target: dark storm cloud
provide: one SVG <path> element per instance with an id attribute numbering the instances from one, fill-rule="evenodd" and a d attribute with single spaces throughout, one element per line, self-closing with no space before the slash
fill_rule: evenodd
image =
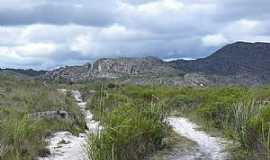
<path id="1" fill-rule="evenodd" d="M 21 6 L 18 4 L 15 6 L 9 6 L 5 7 L 5 2 L 0 9 L 0 25 L 25 25 L 37 23 L 52 24 L 62 25 L 72 23 L 83 25 L 101 26 L 106 25 L 111 25 L 114 21 L 116 5 L 113 1 L 107 1 L 103 0 L 97 1 L 85 1 L 80 0 L 76 1 L 57 1 L 45 0 L 47 1 L 42 1 L 33 5 L 29 4 L 28 6 Z"/>
<path id="2" fill-rule="evenodd" d="M 39 68 L 50 68 L 63 65 L 85 63 L 103 57 L 114 57 L 127 56 L 131 57 L 140 56 L 156 56 L 162 58 L 198 58 L 207 56 L 220 47 L 228 43 L 241 40 L 244 41 L 261 41 L 270 42 L 270 0 L 264 0 L 250 1 L 248 0 L 2 0 L 0 7 L 0 61 L 1 67 L 6 66 L 16 66 L 25 68 L 30 67 Z"/>

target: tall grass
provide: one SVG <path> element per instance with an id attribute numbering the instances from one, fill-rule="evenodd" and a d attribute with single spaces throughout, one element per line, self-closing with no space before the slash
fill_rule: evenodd
<path id="1" fill-rule="evenodd" d="M 178 88 L 175 95 L 168 99 L 168 109 L 172 110 L 174 109 L 179 111 L 186 115 L 191 114 L 191 117 L 195 117 L 199 120 L 203 120 L 199 123 L 205 123 L 208 127 L 213 128 L 213 127 L 222 131 L 228 136 L 241 144 L 241 148 L 239 148 L 232 154 L 236 155 L 235 159 L 247 159 L 247 157 L 252 157 L 249 159 L 269 159 L 269 139 L 270 109 L 270 105 L 263 103 L 264 101 L 268 102 L 270 97 L 270 88 L 268 87 L 248 89 L 244 87 L 233 87 L 209 88 L 202 89 L 194 88 Z"/>
<path id="2" fill-rule="evenodd" d="M 153 101 L 146 104 L 142 103 L 135 103 L 136 98 L 127 96 L 121 92 L 124 90 L 102 90 L 97 96 L 90 107 L 95 114 L 97 119 L 101 121 L 102 129 L 98 133 L 90 134 L 89 136 L 87 148 L 89 158 L 97 160 L 141 160 L 148 154 L 158 149 L 161 145 L 162 139 L 167 135 L 167 126 L 165 122 L 166 115 L 163 106 L 153 102 Z"/>
<path id="3" fill-rule="evenodd" d="M 235 159 L 269 159 L 270 126 L 270 106 L 268 103 L 270 99 L 270 87 L 266 86 L 255 88 L 249 88 L 238 86 L 217 87 L 207 88 L 177 87 L 153 86 L 142 86 L 128 85 L 117 88 L 110 92 L 103 93 L 103 111 L 111 113 L 118 107 L 125 111 L 125 105 L 141 108 L 148 108 L 153 103 L 159 103 L 163 104 L 163 109 L 171 113 L 175 111 L 179 112 L 184 115 L 191 115 L 191 118 L 196 117 L 200 124 L 207 124 L 208 127 L 220 130 L 228 137 L 238 142 L 241 146 L 232 151 Z M 94 136 L 94 138 L 101 138 L 100 140 L 109 141 L 103 137 L 105 133 L 110 138 L 117 139 L 111 135 L 117 135 L 114 127 L 110 133 L 108 128 L 105 132 L 101 132 L 98 136 Z M 116 147 L 113 143 L 110 143 L 109 148 L 105 151 L 109 152 L 108 155 L 112 156 L 112 150 L 115 151 Z M 97 105 L 90 106 L 93 112 L 99 112 Z M 97 98 L 94 98 L 93 104 L 97 103 Z M 103 122 L 105 127 L 107 123 Z M 123 121 L 122 118 L 119 123 Z M 96 142 L 97 139 L 92 140 Z M 133 116 L 127 116 L 131 118 Z"/>
<path id="4" fill-rule="evenodd" d="M 248 150 L 255 156 L 259 157 L 261 159 L 270 159 L 269 155 L 270 147 L 269 142 L 270 136 L 269 131 L 270 133 L 270 106 L 266 106 L 260 103 L 253 100 L 253 101 L 246 103 L 238 103 L 234 105 L 233 110 L 233 119 L 230 124 L 234 134 L 242 146 L 244 148 Z"/>
<path id="5" fill-rule="evenodd" d="M 59 93 L 56 89 L 49 86 L 44 86 L 41 82 L 29 80 L 18 80 L 5 77 L 6 78 L 0 78 L 0 159 L 7 160 L 31 160 L 38 156 L 43 156 L 49 153 L 46 149 L 46 145 L 45 138 L 52 133 L 59 130 L 68 130 L 75 134 L 77 134 L 85 129 L 85 123 L 83 117 L 78 107 L 73 101 L 73 97 Z M 68 120 L 50 119 L 43 118 L 39 119 L 28 118 L 28 114 L 45 111 L 55 111 L 57 110 L 64 110 L 68 112 L 72 118 Z"/>
<path id="6" fill-rule="evenodd" d="M 235 132 L 234 134 L 238 136 L 239 141 L 242 145 L 242 146 L 246 148 L 251 147 L 252 141 L 254 141 L 256 137 L 256 135 L 253 135 L 253 136 L 249 133 L 248 132 L 249 127 L 250 119 L 257 115 L 261 107 L 261 105 L 260 104 L 256 105 L 254 99 L 253 101 L 246 103 L 241 102 L 236 104 L 234 104 L 233 108 L 232 112 L 233 111 L 231 124 L 233 124 L 233 126 L 232 127 Z"/>

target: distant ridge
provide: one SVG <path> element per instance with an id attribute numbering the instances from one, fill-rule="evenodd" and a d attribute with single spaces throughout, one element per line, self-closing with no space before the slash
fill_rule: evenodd
<path id="1" fill-rule="evenodd" d="M 42 70 L 38 71 L 31 69 L 15 69 L 9 68 L 1 69 L 0 67 L 0 71 L 4 71 L 8 72 L 8 71 L 21 74 L 28 76 L 39 76 L 44 75 L 47 71 Z"/>
<path id="2" fill-rule="evenodd" d="M 259 42 L 255 43 L 241 42 L 235 42 L 237 43 L 230 44 L 225 46 L 206 58 L 190 61 L 177 60 L 177 61 L 170 62 L 171 66 L 186 73 L 195 72 L 199 72 L 212 75 L 212 74 L 229 76 L 234 75 L 244 74 L 254 76 L 256 76 L 270 80 L 270 43 L 263 43 Z"/>
<path id="3" fill-rule="evenodd" d="M 254 85 L 270 83 L 270 43 L 265 43 L 259 42 L 255 43 L 243 42 L 236 42 L 225 46 L 218 50 L 208 57 L 195 60 L 176 60 L 167 62 L 155 57 L 132 58 L 128 57 L 116 58 L 103 58 L 98 60 L 92 64 L 89 63 L 81 66 L 72 66 L 62 67 L 45 73 L 45 71 L 19 70 L 7 69 L 15 72 L 30 76 L 39 76 L 43 79 L 70 82 L 89 81 L 103 79 L 111 79 L 118 80 L 124 83 L 149 84 L 155 83 L 162 84 L 185 85 L 197 85 L 201 86 L 212 85 L 222 85 L 233 84 Z"/>

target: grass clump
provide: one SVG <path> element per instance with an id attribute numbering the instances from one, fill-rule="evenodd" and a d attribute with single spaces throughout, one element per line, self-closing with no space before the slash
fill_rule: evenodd
<path id="1" fill-rule="evenodd" d="M 142 101 L 137 101 L 141 97 L 132 97 L 124 93 L 124 88 L 119 88 L 117 89 L 108 89 L 100 91 L 94 99 L 92 99 L 92 103 L 90 107 L 95 114 L 96 119 L 100 120 L 102 125 L 102 130 L 96 134 L 91 134 L 89 137 L 87 148 L 89 158 L 97 160 L 140 160 L 150 153 L 154 152 L 156 150 L 160 149 L 162 143 L 162 139 L 166 137 L 168 129 L 165 121 L 166 115 L 163 106 L 158 103 Z M 148 99 L 150 97 L 143 97 Z"/>

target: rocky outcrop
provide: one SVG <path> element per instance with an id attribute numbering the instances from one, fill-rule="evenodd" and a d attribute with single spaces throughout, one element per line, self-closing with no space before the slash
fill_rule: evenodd
<path id="1" fill-rule="evenodd" d="M 162 84 L 187 85 L 206 86 L 220 84 L 237 84 L 254 85 L 268 83 L 270 82 L 270 43 L 254 43 L 238 42 L 236 43 L 230 44 L 218 50 L 213 54 L 208 57 L 200 59 L 188 61 L 184 60 L 178 60 L 170 62 L 165 62 L 160 59 L 154 57 L 136 58 L 105 58 L 97 60 L 95 63 L 81 66 L 73 66 L 60 68 L 46 73 L 46 79 L 73 82 L 104 79 L 119 79 L 123 82 L 141 84 L 149 84 L 153 83 Z"/>
<path id="2" fill-rule="evenodd" d="M 60 68 L 55 70 L 49 71 L 45 74 L 43 78 L 48 80 L 52 80 L 68 82 L 72 82 L 85 81 L 90 80 L 91 76 L 91 64 L 85 64 L 87 65 L 79 66 L 70 66 L 62 67 Z"/>
<path id="3" fill-rule="evenodd" d="M 61 81 L 72 82 L 85 81 L 95 79 L 108 79 L 138 77 L 157 77 L 166 76 L 166 77 L 179 75 L 178 71 L 164 62 L 160 59 L 152 57 L 147 57 L 143 58 L 105 58 L 97 60 L 93 65 L 88 64 L 81 66 L 70 66 L 64 67 L 51 71 L 47 72 L 44 77 L 46 79 Z"/>
<path id="4" fill-rule="evenodd" d="M 177 75 L 178 71 L 175 69 L 169 66 L 164 62 L 160 59 L 153 57 L 147 57 L 143 58 L 127 58 L 105 59 L 101 59 L 99 60 L 94 63 L 92 72 L 94 77 L 99 78 L 110 78 L 133 77 L 151 77 L 170 76 L 174 75 L 173 76 Z"/>

